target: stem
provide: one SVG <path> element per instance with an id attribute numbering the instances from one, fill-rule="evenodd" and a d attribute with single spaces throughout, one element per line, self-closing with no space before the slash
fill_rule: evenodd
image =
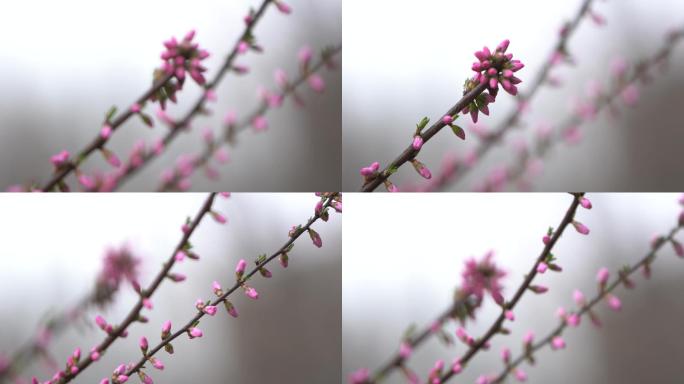
<path id="1" fill-rule="evenodd" d="M 328 197 L 321 210 L 317 213 L 298 231 L 282 246 L 274 253 L 247 273 L 232 286 L 231 288 L 218 298 L 213 301 L 210 305 L 216 306 L 220 304 L 224 301 L 262 268 L 284 252 L 321 217 L 321 213 L 325 211 L 332 203 L 338 194 L 336 193 Z M 147 353 L 141 357 L 137 364 L 128 370 L 124 375 L 129 376 L 141 370 L 148 359 L 153 356 L 166 345 L 193 327 L 205 314 L 203 311 L 198 311 L 198 313 L 181 328 L 171 335 L 164 339 Z"/>
<path id="2" fill-rule="evenodd" d="M 102 148 L 108 140 L 102 137 L 99 132 L 90 144 L 81 150 L 76 156 L 75 161 L 71 161 L 63 165 L 41 189 L 44 193 L 51 191 L 59 184 L 70 174 L 77 169 L 78 164 L 84 161 L 95 151 Z M 142 105 L 153 95 L 156 93 L 172 79 L 173 75 L 166 74 L 161 80 L 157 82 L 141 96 L 137 99 L 136 103 Z M 113 132 L 135 114 L 128 108 L 115 119 L 109 123 Z"/>
<path id="3" fill-rule="evenodd" d="M 263 0 L 260 6 L 256 12 L 252 17 L 252 21 L 246 24 L 245 29 L 235 43 L 232 50 L 213 79 L 206 84 L 205 90 L 195 103 L 193 107 L 180 121 L 176 122 L 164 139 L 164 147 L 171 143 L 177 134 L 187 127 L 195 116 L 204 109 L 204 104 L 206 100 L 206 91 L 214 89 L 220 83 L 226 72 L 232 68 L 234 60 L 238 55 L 238 51 L 240 43 L 251 35 L 254 27 L 262 17 L 267 7 L 274 0 Z M 70 161 L 64 168 L 54 175 L 52 179 L 41 189 L 46 192 L 51 190 L 70 173 L 76 169 L 76 164 Z M 101 148 L 108 139 L 103 139 L 98 132 L 98 135 L 91 145 L 84 150 L 80 152 L 76 158 L 79 164 L 83 161 L 95 150 Z M 157 84 L 136 101 L 141 105 L 167 82 L 174 76 L 172 75 L 165 75 L 161 82 Z M 124 113 L 115 120 L 111 125 L 113 130 L 124 122 L 133 114 L 129 108 Z"/>
<path id="4" fill-rule="evenodd" d="M 173 266 L 175 262 L 175 254 L 184 247 L 193 233 L 200 223 L 203 218 L 211 209 L 216 193 L 210 193 L 198 213 L 190 224 L 176 247 L 163 267 L 148 288 L 142 291 L 140 297 L 135 305 L 121 324 L 116 327 L 96 348 L 102 355 L 106 350 L 127 328 L 131 324 L 139 318 L 139 313 L 143 306 L 143 298 L 147 298 L 151 297 Z M 78 369 L 76 373 L 65 372 L 65 376 L 57 383 L 63 384 L 72 380 L 85 370 L 93 361 L 89 353 L 84 359 L 79 362 Z"/>
<path id="5" fill-rule="evenodd" d="M 494 335 L 500 331 L 505 318 L 505 311 L 513 309 L 530 285 L 537 274 L 537 268 L 539 264 L 546 259 L 551 252 L 554 246 L 566 228 L 573 220 L 581 198 L 585 193 L 576 193 L 564 217 L 546 245 L 512 298 L 502 309 L 501 313 L 494 323 L 490 327 L 488 331 L 470 347 L 460 360 L 461 365 L 465 368 L 468 362 L 475 354 L 479 352 L 482 348 Z M 454 375 L 453 370 L 449 370 L 440 378 L 440 383 L 444 383 Z"/>
<path id="6" fill-rule="evenodd" d="M 571 37 L 578 27 L 581 21 L 587 13 L 593 0 L 583 0 L 583 2 L 575 15 L 571 21 L 565 24 L 565 33 L 561 34 L 556 44 L 534 79 L 530 88 L 525 93 L 521 93 L 517 101 L 517 107 L 511 111 L 507 117 L 484 139 L 480 141 L 474 151 L 475 157 L 478 161 L 490 151 L 494 146 L 502 140 L 508 130 L 515 127 L 521 118 L 522 112 L 520 106 L 532 99 L 540 88 L 548 79 L 550 72 L 554 65 L 552 58 L 559 52 L 565 52 L 567 44 Z M 444 188 L 451 183 L 456 183 L 465 177 L 468 172 L 474 168 L 474 165 L 467 167 L 460 167 L 453 176 L 445 179 L 440 183 L 435 185 L 435 189 L 440 189 Z"/>
<path id="7" fill-rule="evenodd" d="M 670 231 L 668 236 L 656 244 L 646 256 L 628 269 L 621 269 L 621 274 L 614 281 L 601 291 L 578 311 L 577 314 L 580 316 L 588 312 L 606 296 L 617 288 L 623 282 L 626 277 L 630 276 L 646 264 L 652 262 L 657 256 L 658 250 L 666 244 L 673 240 L 673 236 L 681 229 L 681 226 L 677 226 Z M 527 356 L 538 350 L 544 346 L 551 343 L 551 340 L 562 333 L 568 325 L 565 321 L 561 321 L 561 323 L 544 338 L 537 343 L 532 345 L 527 353 L 523 354 L 511 362 L 497 377 L 492 383 L 501 383 L 507 376 L 511 372 L 525 360 Z"/>
<path id="8" fill-rule="evenodd" d="M 395 171 L 418 154 L 419 150 L 415 150 L 410 144 L 406 149 L 385 168 L 373 179 L 369 181 L 361 187 L 361 192 L 372 192 L 381 184 Z M 487 83 L 479 84 L 467 93 L 452 107 L 443 115 L 452 116 L 458 114 L 478 96 L 487 89 Z M 446 125 L 441 118 L 439 120 L 419 135 L 423 138 L 423 142 L 426 143 Z"/>
<path id="9" fill-rule="evenodd" d="M 669 57 L 674 47 L 684 36 L 684 28 L 674 34 L 672 39 L 669 39 L 654 55 L 638 64 L 634 72 L 630 78 L 624 81 L 619 82 L 616 87 L 612 92 L 600 97 L 594 105 L 597 114 L 615 101 L 627 87 L 647 77 L 649 70 Z M 536 149 L 533 155 L 537 158 L 543 158 L 554 145 L 561 142 L 563 132 L 571 128 L 580 126 L 585 121 L 577 115 L 571 115 L 566 118 L 564 122 L 559 125 L 560 128 L 556 130 L 556 141 L 550 138 L 545 141 L 538 140 L 537 145 L 532 146 Z M 509 182 L 513 182 L 519 178 L 525 173 L 528 156 L 522 156 L 518 162 L 510 166 L 507 172 Z"/>
<path id="10" fill-rule="evenodd" d="M 284 100 L 290 95 L 312 75 L 322 68 L 328 61 L 341 52 L 342 46 L 338 45 L 330 51 L 327 57 L 322 58 L 307 70 L 299 75 L 296 79 L 280 92 L 280 96 Z M 211 158 L 215 150 L 221 146 L 224 142 L 228 143 L 232 136 L 230 135 L 224 135 L 222 139 L 214 139 L 207 144 L 203 152 L 193 161 L 193 168 L 197 169 L 205 165 Z M 263 115 L 270 109 L 266 102 L 263 102 L 243 119 L 244 120 L 235 126 L 233 134 L 239 133 L 248 128 L 256 117 Z M 175 172 L 173 179 L 159 186 L 158 191 L 166 191 L 173 190 L 175 186 L 181 177 Z M 138 168 L 133 169 L 129 166 L 123 178 L 128 177 L 129 169 L 131 173 L 136 172 Z M 143 157 L 142 165 L 153 158 L 154 155 Z"/>
<path id="11" fill-rule="evenodd" d="M 388 362 L 376 370 L 372 377 L 373 377 L 372 381 L 369 384 L 378 382 L 395 369 L 403 367 L 406 360 L 398 352 L 390 358 Z M 428 338 L 435 333 L 432 330 L 432 325 L 431 325 L 424 328 L 417 336 L 403 341 L 410 345 L 412 349 L 415 349 L 428 339 Z M 454 313 L 465 303 L 465 299 L 461 299 L 456 301 L 445 311 L 435 319 L 432 324 L 437 323 L 442 324 L 450 318 L 452 318 Z"/>

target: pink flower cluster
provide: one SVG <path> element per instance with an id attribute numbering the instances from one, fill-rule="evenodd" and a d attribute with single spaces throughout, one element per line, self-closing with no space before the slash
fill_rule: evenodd
<path id="1" fill-rule="evenodd" d="M 472 79 L 466 82 L 465 93 L 474 88 L 478 84 L 486 84 L 489 92 L 481 94 L 475 101 L 462 110 L 463 115 L 470 113 L 474 123 L 478 121 L 478 111 L 488 115 L 489 113 L 488 104 L 494 103 L 500 84 L 505 91 L 512 95 L 517 95 L 517 89 L 516 85 L 523 82 L 513 74 L 522 69 L 525 65 L 518 60 L 513 60 L 513 55 L 506 52 L 510 43 L 510 40 L 503 40 L 493 52 L 486 46 L 480 51 L 475 52 L 475 56 L 479 60 L 472 65 L 472 70 L 477 73 Z"/>
<path id="2" fill-rule="evenodd" d="M 501 279 L 506 276 L 506 272 L 498 268 L 492 259 L 494 255 L 494 251 L 488 251 L 485 255 L 482 260 L 478 261 L 473 258 L 466 261 L 464 270 L 462 273 L 462 279 L 461 290 L 467 295 L 474 295 L 480 302 L 483 298 L 485 292 L 489 292 L 496 303 L 502 306 L 504 305 L 504 299 L 502 293 L 503 288 L 500 282 Z"/>

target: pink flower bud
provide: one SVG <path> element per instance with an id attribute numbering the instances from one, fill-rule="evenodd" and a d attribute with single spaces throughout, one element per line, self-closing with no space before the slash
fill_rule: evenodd
<path id="1" fill-rule="evenodd" d="M 132 113 L 139 113 L 141 111 L 141 107 L 140 104 L 136 103 L 133 103 L 135 104 L 131 105 L 130 109 Z"/>
<path id="2" fill-rule="evenodd" d="M 537 267 L 537 272 L 541 274 L 545 273 L 548 268 L 548 265 L 544 262 L 540 262 Z"/>
<path id="3" fill-rule="evenodd" d="M 548 245 L 551 240 L 551 237 L 547 235 L 544 235 L 542 239 L 543 243 L 543 244 Z"/>
<path id="4" fill-rule="evenodd" d="M 517 367 L 514 371 L 514 377 L 520 382 L 524 382 L 526 381 L 528 377 L 526 373 L 522 370 L 518 368 Z"/>
<path id="5" fill-rule="evenodd" d="M 98 315 L 95 317 L 95 321 L 99 328 L 100 328 L 103 330 L 105 330 L 107 323 L 105 319 L 102 316 Z"/>
<path id="6" fill-rule="evenodd" d="M 597 280 L 598 282 L 602 287 L 606 285 L 608 281 L 610 274 L 609 270 L 607 268 L 603 267 L 601 268 L 600 268 L 597 274 Z"/>
<path id="7" fill-rule="evenodd" d="M 309 46 L 305 46 L 300 49 L 300 50 L 298 54 L 298 58 L 299 62 L 302 67 L 307 67 L 312 59 L 313 53 L 310 47 Z"/>
<path id="8" fill-rule="evenodd" d="M 444 115 L 446 116 L 443 116 L 442 121 L 444 124 L 448 125 L 454 122 L 452 116 L 448 115 Z"/>
<path id="9" fill-rule="evenodd" d="M 320 236 L 317 232 L 310 228 L 309 227 L 308 232 L 313 243 L 316 247 L 321 248 L 322 246 L 322 240 Z"/>
<path id="10" fill-rule="evenodd" d="M 420 150 L 424 142 L 421 136 L 417 135 L 416 137 L 415 135 L 412 144 L 412 146 L 414 150 Z"/>
<path id="11" fill-rule="evenodd" d="M 681 258 L 684 257 L 684 248 L 681 243 L 673 239 L 671 242 L 674 250 L 677 256 Z"/>
<path id="12" fill-rule="evenodd" d="M 194 327 L 189 329 L 189 333 L 192 339 L 193 338 L 198 338 L 203 336 L 203 332 L 198 328 Z"/>
<path id="13" fill-rule="evenodd" d="M 148 298 L 144 298 L 142 301 L 142 306 L 149 310 L 153 309 L 153 305 L 152 301 Z"/>
<path id="14" fill-rule="evenodd" d="M 117 378 L 117 382 L 118 384 L 122 384 L 128 381 L 128 376 L 124 375 L 119 375 Z"/>
<path id="15" fill-rule="evenodd" d="M 110 125 L 106 124 L 101 128 L 100 135 L 103 139 L 107 139 L 111 136 L 112 132 L 112 128 Z"/>
<path id="16" fill-rule="evenodd" d="M 580 323 L 580 317 L 578 314 L 574 313 L 573 313 L 568 316 L 567 315 L 566 321 L 569 326 L 575 327 L 579 325 Z"/>
<path id="17" fill-rule="evenodd" d="M 511 354 L 510 349 L 505 347 L 501 350 L 501 356 L 504 363 L 508 363 L 510 362 Z"/>
<path id="18" fill-rule="evenodd" d="M 412 348 L 411 345 L 406 342 L 402 342 L 400 345 L 399 350 L 399 355 L 402 359 L 406 359 L 409 358 L 412 352 Z"/>
<path id="19" fill-rule="evenodd" d="M 235 318 L 239 317 L 238 316 L 238 312 L 237 310 L 232 303 L 228 301 L 224 301 L 224 304 L 229 315 Z"/>
<path id="20" fill-rule="evenodd" d="M 216 102 L 217 100 L 217 95 L 215 91 L 211 89 L 209 89 L 205 91 L 205 98 L 207 101 Z"/>
<path id="21" fill-rule="evenodd" d="M 613 76 L 617 78 L 622 78 L 626 73 L 628 65 L 624 58 L 618 57 L 617 57 L 612 60 L 610 67 L 610 70 Z"/>
<path id="22" fill-rule="evenodd" d="M 204 313 L 209 314 L 207 315 L 213 316 L 216 314 L 217 308 L 216 306 L 208 305 L 203 308 Z"/>
<path id="23" fill-rule="evenodd" d="M 152 358 L 152 363 L 153 367 L 159 370 L 163 370 L 164 369 L 164 365 L 160 360 L 156 358 Z"/>
<path id="24" fill-rule="evenodd" d="M 222 293 L 222 288 L 220 284 L 216 281 L 213 281 L 212 286 L 212 288 L 215 294 L 217 295 L 221 295 Z"/>
<path id="25" fill-rule="evenodd" d="M 288 83 L 287 73 L 282 69 L 279 68 L 275 70 L 274 75 L 275 81 L 278 86 L 282 88 L 286 87 Z"/>
<path id="26" fill-rule="evenodd" d="M 584 208 L 587 209 L 591 209 L 592 207 L 590 200 L 584 197 L 581 197 L 579 200 L 580 205 Z"/>
<path id="27" fill-rule="evenodd" d="M 632 107 L 636 105 L 639 100 L 639 91 L 635 84 L 631 84 L 624 89 L 621 93 L 622 100 L 627 106 Z"/>
<path id="28" fill-rule="evenodd" d="M 184 260 L 187 256 L 187 255 L 183 250 L 179 250 L 175 255 L 175 260 L 179 262 Z"/>
<path id="29" fill-rule="evenodd" d="M 564 349 L 566 345 L 564 340 L 562 337 L 558 336 L 557 336 L 552 339 L 551 344 L 552 349 L 556 350 L 560 349 Z"/>
<path id="30" fill-rule="evenodd" d="M 246 289 L 245 287 L 245 294 L 250 298 L 255 300 L 258 299 L 259 295 L 258 293 L 255 289 L 251 287 L 247 287 Z"/>
<path id="31" fill-rule="evenodd" d="M 534 335 L 533 331 L 529 331 L 524 335 L 523 340 L 524 344 L 527 345 L 531 345 L 534 339 Z"/>
<path id="32" fill-rule="evenodd" d="M 162 332 L 163 334 L 167 334 L 170 333 L 172 325 L 171 322 L 167 320 L 167 321 L 164 322 L 162 326 Z"/>
<path id="33" fill-rule="evenodd" d="M 616 311 L 620 311 L 622 307 L 621 301 L 616 296 L 612 295 L 608 295 L 607 297 L 607 301 L 608 305 L 612 310 Z"/>
<path id="34" fill-rule="evenodd" d="M 257 132 L 262 132 L 268 129 L 268 122 L 265 117 L 260 115 L 260 116 L 255 117 L 252 121 L 252 125 L 253 129 Z"/>
<path id="35" fill-rule="evenodd" d="M 320 93 L 324 92 L 325 88 L 325 83 L 321 76 L 317 74 L 313 74 L 309 76 L 308 81 L 307 81 L 310 88 L 314 91 L 318 93 Z"/>
<path id="36" fill-rule="evenodd" d="M 456 374 L 460 373 L 463 369 L 459 358 L 456 358 L 452 364 L 452 371 L 455 375 Z"/>
<path id="37" fill-rule="evenodd" d="M 372 175 L 379 170 L 379 164 L 378 162 L 374 162 L 369 166 L 361 168 L 360 173 L 363 176 L 367 177 Z"/>
<path id="38" fill-rule="evenodd" d="M 50 162 L 55 166 L 58 167 L 68 162 L 69 157 L 70 155 L 68 151 L 64 150 L 54 155 L 50 158 Z"/>
<path id="39" fill-rule="evenodd" d="M 572 223 L 572 224 L 575 228 L 577 232 L 584 235 L 588 235 L 589 233 L 590 232 L 588 227 L 581 223 L 573 220 Z"/>
<path id="40" fill-rule="evenodd" d="M 286 14 L 290 14 L 292 11 L 291 7 L 285 3 L 280 0 L 278 0 L 274 2 L 277 8 L 281 13 Z"/>
<path id="41" fill-rule="evenodd" d="M 239 280 L 240 277 L 241 278 L 245 271 L 246 267 L 246 262 L 244 259 L 240 259 L 237 264 L 236 266 L 235 273 Z"/>
<path id="42" fill-rule="evenodd" d="M 99 360 L 100 356 L 100 354 L 98 350 L 94 347 L 95 348 L 92 348 L 90 352 L 90 356 L 91 360 L 95 361 Z"/>
<path id="43" fill-rule="evenodd" d="M 514 321 L 515 320 L 515 316 L 512 310 L 506 310 L 504 313 L 504 317 L 510 321 Z"/>
<path id="44" fill-rule="evenodd" d="M 247 52 L 249 49 L 249 45 L 248 43 L 244 41 L 240 41 L 237 47 L 237 51 L 239 54 L 243 54 Z"/>
<path id="45" fill-rule="evenodd" d="M 139 344 L 140 348 L 143 352 L 145 352 L 147 351 L 149 346 L 148 341 L 145 336 L 141 337 Z"/>
<path id="46" fill-rule="evenodd" d="M 573 292 L 573 299 L 578 306 L 584 306 L 586 303 L 585 297 L 583 293 L 580 290 L 576 289 Z"/>

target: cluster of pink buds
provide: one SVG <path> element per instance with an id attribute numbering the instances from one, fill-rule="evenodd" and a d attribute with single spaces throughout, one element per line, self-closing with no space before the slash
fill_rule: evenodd
<path id="1" fill-rule="evenodd" d="M 200 63 L 210 55 L 208 51 L 200 48 L 198 44 L 192 42 L 196 32 L 192 30 L 179 42 L 175 37 L 163 43 L 166 49 L 160 56 L 163 62 L 161 68 L 155 72 L 155 81 L 158 81 L 163 75 L 169 76 L 173 75 L 177 81 L 175 84 L 167 84 L 158 92 L 152 96 L 152 100 L 159 100 L 162 108 L 165 108 L 166 99 L 176 102 L 175 92 L 182 89 L 187 73 L 197 84 L 204 85 L 206 80 L 203 74 L 207 69 Z"/>
<path id="2" fill-rule="evenodd" d="M 489 115 L 488 104 L 493 103 L 498 92 L 499 84 L 503 87 L 505 91 L 512 95 L 517 95 L 517 89 L 516 85 L 523 82 L 513 74 L 523 68 L 524 64 L 518 60 L 513 60 L 513 55 L 506 52 L 510 42 L 509 40 L 504 40 L 499 44 L 493 53 L 488 47 L 484 47 L 481 51 L 474 52 L 478 61 L 473 63 L 472 70 L 477 73 L 473 78 L 466 81 L 464 88 L 464 94 L 475 88 L 479 84 L 486 84 L 489 92 L 480 94 L 474 101 L 462 110 L 462 114 L 470 114 L 474 122 L 477 122 L 479 112 Z"/>

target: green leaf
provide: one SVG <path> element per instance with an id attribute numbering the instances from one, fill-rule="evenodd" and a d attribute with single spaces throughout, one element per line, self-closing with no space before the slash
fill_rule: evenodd
<path id="1" fill-rule="evenodd" d="M 107 113 L 105 118 L 106 122 L 110 122 L 112 118 L 113 118 L 117 111 L 117 107 L 116 106 L 112 106 Z"/>
<path id="2" fill-rule="evenodd" d="M 421 130 L 426 127 L 429 122 L 429 118 L 427 117 L 423 117 L 419 122 L 417 125 L 417 127 L 420 131 Z"/>
<path id="3" fill-rule="evenodd" d="M 460 126 L 452 124 L 450 126 L 454 134 L 461 139 L 464 140 L 466 139 L 465 133 L 463 129 Z"/>
<path id="4" fill-rule="evenodd" d="M 153 127 L 154 126 L 154 122 L 150 116 L 140 112 L 138 114 L 143 122 L 149 127 Z"/>

